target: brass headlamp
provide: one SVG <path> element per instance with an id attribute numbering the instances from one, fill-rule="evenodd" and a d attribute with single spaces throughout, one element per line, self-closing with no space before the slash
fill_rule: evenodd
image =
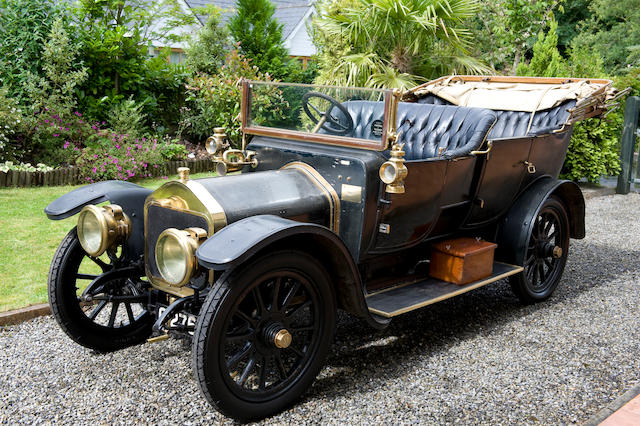
<path id="1" fill-rule="evenodd" d="M 91 256 L 96 257 L 100 256 L 108 249 L 126 240 L 130 234 L 131 228 L 131 222 L 120 206 L 114 204 L 105 206 L 86 205 L 80 212 L 78 217 L 77 232 L 79 241 L 85 252 Z"/>
<path id="2" fill-rule="evenodd" d="M 169 228 L 162 232 L 157 241 L 155 249 L 155 260 L 162 278 L 170 285 L 176 287 L 182 287 L 187 284 L 197 271 L 198 265 L 195 253 L 200 244 L 207 238 L 207 233 L 204 229 L 198 228 L 188 228 L 183 230 L 179 230 L 175 228 Z"/>

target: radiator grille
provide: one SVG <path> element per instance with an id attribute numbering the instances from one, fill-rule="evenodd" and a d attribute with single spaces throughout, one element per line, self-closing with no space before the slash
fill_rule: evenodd
<path id="1" fill-rule="evenodd" d="M 147 212 L 146 231 L 147 238 L 146 241 L 146 248 L 145 252 L 147 257 L 145 260 L 147 265 L 149 274 L 154 278 L 161 278 L 155 259 L 155 247 L 158 238 L 163 231 L 169 228 L 183 229 L 191 227 L 196 227 L 201 228 L 209 232 L 209 227 L 207 222 L 203 217 L 184 211 L 179 211 L 151 204 L 148 208 Z"/>

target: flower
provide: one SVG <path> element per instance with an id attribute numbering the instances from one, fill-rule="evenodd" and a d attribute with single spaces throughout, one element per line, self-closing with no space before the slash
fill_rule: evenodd
<path id="1" fill-rule="evenodd" d="M 65 141 L 64 145 L 63 146 L 64 149 L 66 149 L 70 146 L 70 142 L 69 141 Z"/>
<path id="2" fill-rule="evenodd" d="M 57 137 L 60 135 L 56 133 L 55 134 L 54 132 L 53 137 Z"/>

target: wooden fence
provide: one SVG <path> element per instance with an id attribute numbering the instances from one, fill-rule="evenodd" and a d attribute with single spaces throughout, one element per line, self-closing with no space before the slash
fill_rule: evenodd
<path id="1" fill-rule="evenodd" d="M 68 167 L 45 172 L 11 171 L 5 172 L 0 172 L 0 187 L 25 187 L 52 186 L 71 185 L 87 183 L 80 174 L 79 170 L 75 167 Z M 189 167 L 192 174 L 215 170 L 215 163 L 210 159 L 203 159 L 199 160 L 171 161 L 157 168 L 150 168 L 149 170 L 154 177 L 176 174 L 178 167 Z"/>

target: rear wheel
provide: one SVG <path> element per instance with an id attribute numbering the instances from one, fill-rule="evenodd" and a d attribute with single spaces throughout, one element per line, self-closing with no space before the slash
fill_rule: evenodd
<path id="1" fill-rule="evenodd" d="M 56 251 L 49 271 L 48 290 L 49 300 L 53 315 L 63 330 L 75 341 L 81 345 L 102 352 L 112 351 L 143 342 L 151 333 L 153 318 L 146 309 L 145 304 L 122 300 L 132 296 L 140 296 L 144 294 L 143 283 L 135 278 L 119 278 L 107 281 L 93 292 L 91 301 L 82 300 L 81 296 L 85 288 L 100 275 L 117 269 L 115 254 L 96 258 L 88 256 L 81 246 L 74 227 L 65 237 Z"/>
<path id="2" fill-rule="evenodd" d="M 520 300 L 526 303 L 531 303 L 547 299 L 553 292 L 561 279 L 567 259 L 569 246 L 569 223 L 566 209 L 560 200 L 553 196 L 544 201 L 527 237 L 526 252 L 524 257 L 523 272 L 511 277 L 510 282 L 513 290 Z"/>
<path id="3" fill-rule="evenodd" d="M 335 298 L 327 273 L 319 262 L 305 253 L 293 251 L 280 251 L 262 257 L 218 282 L 208 295 L 199 316 L 193 341 L 193 367 L 202 391 L 211 404 L 224 414 L 242 421 L 257 419 L 279 412 L 299 398 L 312 382 L 322 366 L 333 337 L 336 312 Z"/>

